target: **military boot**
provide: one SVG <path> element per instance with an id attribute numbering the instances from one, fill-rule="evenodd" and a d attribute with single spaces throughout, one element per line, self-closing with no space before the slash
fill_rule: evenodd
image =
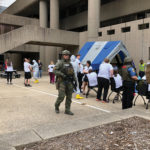
<path id="1" fill-rule="evenodd" d="M 65 111 L 65 114 L 69 115 L 73 115 L 75 114 L 70 111 Z"/>
<path id="2" fill-rule="evenodd" d="M 55 111 L 58 115 L 59 111 L 59 107 L 55 105 Z"/>

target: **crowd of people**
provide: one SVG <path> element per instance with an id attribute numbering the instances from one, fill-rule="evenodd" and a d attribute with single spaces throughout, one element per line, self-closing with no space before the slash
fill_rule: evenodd
<path id="1" fill-rule="evenodd" d="M 136 68 L 133 65 L 133 60 L 129 57 L 125 58 L 124 63 L 121 67 L 116 64 L 111 64 L 106 57 L 100 66 L 98 71 L 93 70 L 92 65 L 90 60 L 87 60 L 85 67 L 80 61 L 80 54 L 74 55 L 71 56 L 69 51 L 64 51 L 64 55 L 62 55 L 63 60 L 62 65 L 59 61 L 56 66 L 52 60 L 48 66 L 48 72 L 50 80 L 50 84 L 54 84 L 56 82 L 57 87 L 60 91 L 58 99 L 55 106 L 57 114 L 59 111 L 59 104 L 63 101 L 65 94 L 69 94 L 68 100 L 68 104 L 66 107 L 66 112 L 69 114 L 73 114 L 70 111 L 70 104 L 72 92 L 76 92 L 76 99 L 81 99 L 85 98 L 80 94 L 85 95 L 90 87 L 98 87 L 97 95 L 95 100 L 103 103 L 107 103 L 109 102 L 107 98 L 110 85 L 113 80 L 115 84 L 115 88 L 117 92 L 116 101 L 118 98 L 119 92 L 123 89 L 122 100 L 122 109 L 131 108 L 134 96 L 135 91 L 135 87 L 136 81 L 147 78 L 145 73 L 147 64 L 142 60 L 140 60 L 139 67 L 139 77 L 136 72 Z M 27 87 L 31 87 L 30 80 L 32 76 L 31 74 L 33 73 L 34 83 L 39 83 L 38 79 L 42 77 L 42 64 L 40 60 L 36 61 L 37 60 L 32 60 L 25 58 L 24 61 L 24 85 Z M 5 70 L 7 74 L 7 84 L 12 84 L 12 75 L 14 70 L 12 61 L 10 59 L 6 59 L 5 64 Z M 72 69 L 73 67 L 73 73 L 71 77 L 69 73 L 72 73 Z M 64 79 L 64 84 L 57 84 L 58 83 L 62 83 Z M 68 91 L 63 91 L 69 87 Z M 73 90 L 71 87 L 73 84 Z M 65 74 L 68 72 L 68 75 Z"/>
<path id="2" fill-rule="evenodd" d="M 116 99 L 117 101 L 120 91 L 123 91 L 122 96 L 122 109 L 127 109 L 132 107 L 137 82 L 142 79 L 145 75 L 146 65 L 143 61 L 144 60 L 140 60 L 139 69 L 139 73 L 136 72 L 136 69 L 134 65 L 133 66 L 133 61 L 131 57 L 126 57 L 123 64 L 121 66 L 117 66 L 117 64 L 111 64 L 108 58 L 105 58 L 103 63 L 99 65 L 99 70 L 97 71 L 93 70 L 92 65 L 90 60 L 87 61 L 85 66 L 84 67 L 80 61 L 80 56 L 79 54 L 75 56 L 73 55 L 70 57 L 70 61 L 73 67 L 75 75 L 76 83 L 76 87 L 74 91 L 75 93 L 76 91 L 76 99 L 80 99 L 84 98 L 80 96 L 81 92 L 84 96 L 87 92 L 87 89 L 91 87 L 98 87 L 96 101 L 99 101 L 103 103 L 107 103 L 109 102 L 107 98 L 108 96 L 108 91 L 112 81 L 114 81 L 115 89 L 116 94 L 117 92 Z M 57 75 L 57 73 L 56 72 L 56 76 L 60 76 L 62 75 Z M 57 107 L 56 110 L 58 110 Z"/>

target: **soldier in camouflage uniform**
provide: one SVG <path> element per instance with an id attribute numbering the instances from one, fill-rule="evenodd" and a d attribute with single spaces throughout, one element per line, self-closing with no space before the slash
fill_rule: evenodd
<path id="1" fill-rule="evenodd" d="M 63 101 L 66 95 L 65 112 L 65 114 L 71 115 L 75 115 L 70 111 L 71 102 L 72 102 L 71 98 L 72 100 L 73 86 L 73 81 L 75 81 L 75 76 L 72 64 L 70 62 L 70 52 L 68 50 L 64 50 L 62 53 L 62 58 L 63 56 L 62 60 L 59 61 L 56 65 L 54 69 L 54 72 L 56 76 L 56 86 L 59 92 L 58 97 L 55 104 L 55 112 L 58 113 L 59 113 L 59 107 L 60 105 Z"/>

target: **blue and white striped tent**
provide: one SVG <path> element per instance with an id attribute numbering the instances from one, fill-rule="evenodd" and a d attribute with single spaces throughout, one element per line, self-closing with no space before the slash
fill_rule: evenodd
<path id="1" fill-rule="evenodd" d="M 126 48 L 121 41 L 98 41 L 96 42 L 89 42 L 85 43 L 85 44 L 79 52 L 79 53 L 81 56 L 80 60 L 82 64 L 86 64 L 87 61 L 90 60 L 92 64 L 92 66 L 94 70 L 98 70 L 99 69 L 99 65 L 103 62 L 105 58 L 109 58 L 110 61 L 112 61 L 116 56 L 119 57 L 118 59 L 123 62 L 124 58 L 127 56 L 129 56 L 129 54 Z"/>

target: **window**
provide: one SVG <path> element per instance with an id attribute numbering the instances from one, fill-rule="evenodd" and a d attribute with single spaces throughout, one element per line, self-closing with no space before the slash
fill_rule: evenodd
<path id="1" fill-rule="evenodd" d="M 142 19 L 146 18 L 146 12 L 141 12 L 137 14 L 137 19 Z"/>
<path id="2" fill-rule="evenodd" d="M 108 30 L 107 33 L 108 35 L 112 35 L 115 34 L 115 30 L 114 29 L 112 30 Z"/>
<path id="3" fill-rule="evenodd" d="M 100 32 L 97 34 L 101 37 L 102 36 L 102 32 Z"/>
<path id="4" fill-rule="evenodd" d="M 144 23 L 146 24 L 142 24 L 138 25 L 138 29 L 140 30 L 149 29 L 149 23 Z"/>
<path id="5" fill-rule="evenodd" d="M 125 27 L 120 30 L 124 33 L 129 32 L 131 31 L 131 27 Z"/>
<path id="6" fill-rule="evenodd" d="M 82 26 L 82 27 L 71 29 L 68 31 L 81 32 L 87 31 L 87 26 Z"/>

